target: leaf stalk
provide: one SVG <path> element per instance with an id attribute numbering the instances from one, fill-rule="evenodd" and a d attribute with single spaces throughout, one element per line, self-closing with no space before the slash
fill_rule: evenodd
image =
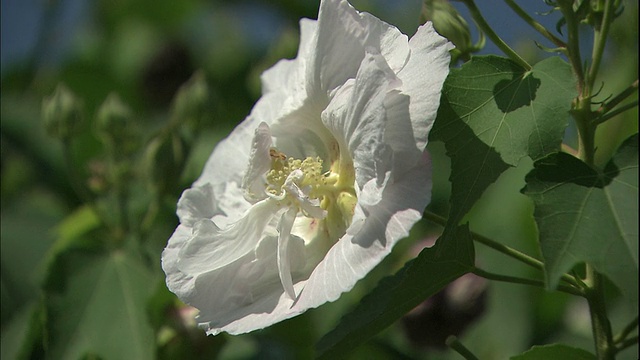
<path id="1" fill-rule="evenodd" d="M 502 52 L 519 65 L 529 71 L 533 68 L 533 67 L 502 40 L 486 21 L 475 4 L 474 0 L 462 0 L 469 10 L 472 17 L 478 26 L 494 43 Z"/>

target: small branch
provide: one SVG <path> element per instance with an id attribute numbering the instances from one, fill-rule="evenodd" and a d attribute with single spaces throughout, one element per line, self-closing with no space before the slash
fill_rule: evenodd
<path id="1" fill-rule="evenodd" d="M 557 46 L 559 51 L 563 51 L 567 49 L 567 44 L 547 30 L 544 26 L 539 23 L 534 19 L 518 5 L 512 0 L 504 0 L 510 8 L 528 24 L 532 27 L 542 35 L 549 40 L 556 46 Z"/>
<path id="2" fill-rule="evenodd" d="M 595 112 L 601 114 L 605 114 L 627 98 L 628 97 L 638 90 L 638 78 L 633 83 L 620 93 L 610 100 L 603 104 L 602 103 L 601 107 Z"/>
<path id="3" fill-rule="evenodd" d="M 638 80 L 635 80 L 632 84 L 615 97 L 600 106 L 600 108 L 594 114 L 600 115 L 593 121 L 597 125 L 603 123 L 608 120 L 621 113 L 637 106 L 639 104 L 637 99 L 616 109 L 612 111 L 619 104 L 630 96 L 637 91 L 638 87 Z"/>
<path id="4" fill-rule="evenodd" d="M 497 35 L 483 17 L 473 0 L 462 0 L 469 10 L 471 15 L 478 26 L 492 41 L 504 53 L 512 60 L 528 71 L 532 70 L 532 66 L 529 64 L 512 49 Z"/>
<path id="5" fill-rule="evenodd" d="M 632 109 L 638 106 L 638 100 L 635 100 L 618 108 L 612 111 L 611 111 L 595 120 L 594 124 L 599 125 L 624 112 Z"/>
<path id="6" fill-rule="evenodd" d="M 445 341 L 446 345 L 458 353 L 467 360 L 480 360 L 469 350 L 458 340 L 456 336 L 451 335 Z"/>
<path id="7" fill-rule="evenodd" d="M 616 353 L 634 345 L 637 345 L 639 340 L 638 335 L 636 335 L 632 337 L 625 340 L 619 344 L 618 345 L 615 349 Z"/>
<path id="8" fill-rule="evenodd" d="M 630 333 L 638 327 L 638 316 L 636 316 L 634 320 L 627 325 L 621 332 L 614 337 L 613 341 L 617 344 L 623 342 L 627 337 Z"/>
<path id="9" fill-rule="evenodd" d="M 545 285 L 544 281 L 517 277 L 511 276 L 492 273 L 483 270 L 478 268 L 474 268 L 471 272 L 476 275 L 484 278 L 490 280 L 512 283 L 517 284 L 529 285 L 538 287 L 545 288 Z M 557 290 L 578 296 L 584 296 L 584 294 L 579 290 L 572 287 L 563 285 L 559 285 Z"/>
<path id="10" fill-rule="evenodd" d="M 473 240 L 515 259 L 538 270 L 544 271 L 544 263 L 526 254 L 474 232 L 471 232 Z M 424 211 L 424 217 L 429 220 L 444 227 L 447 225 L 447 219 L 430 211 Z M 567 274 L 563 274 L 561 279 L 573 287 L 581 288 L 575 278 Z"/>

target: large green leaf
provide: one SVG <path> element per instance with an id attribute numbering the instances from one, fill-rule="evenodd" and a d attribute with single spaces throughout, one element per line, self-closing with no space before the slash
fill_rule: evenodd
<path id="1" fill-rule="evenodd" d="M 488 186 L 496 180 L 501 173 L 511 166 L 516 166 L 521 158 L 528 156 L 535 160 L 560 149 L 563 135 L 568 122 L 571 101 L 576 95 L 574 79 L 569 65 L 558 58 L 552 58 L 539 62 L 529 72 L 508 59 L 492 56 L 475 57 L 460 69 L 453 69 L 445 82 L 438 116 L 429 139 L 444 142 L 452 163 L 451 181 L 452 189 L 450 225 L 455 227 Z"/>
<path id="2" fill-rule="evenodd" d="M 596 356 L 586 350 L 575 348 L 560 344 L 551 344 L 553 345 L 535 346 L 522 354 L 512 357 L 511 360 L 536 360 L 540 359 L 551 360 L 564 360 L 568 359 L 577 360 L 595 360 Z"/>
<path id="3" fill-rule="evenodd" d="M 455 228 L 455 232 L 444 241 L 438 240 L 435 246 L 425 249 L 413 260 L 409 262 L 395 275 L 383 279 L 373 291 L 367 295 L 353 311 L 343 317 L 337 327 L 322 338 L 318 344 L 318 351 L 322 359 L 335 359 L 353 349 L 390 325 L 430 296 L 436 293 L 453 280 L 473 269 L 474 259 L 474 251 L 470 233 L 466 224 Z"/>
<path id="4" fill-rule="evenodd" d="M 623 143 L 616 154 L 601 173 L 572 156 L 564 153 L 557 153 L 535 162 L 535 168 L 526 177 L 527 186 L 522 191 L 535 202 L 535 219 L 539 230 L 542 253 L 545 261 L 546 279 L 550 288 L 556 287 L 562 274 L 579 262 L 587 262 L 609 277 L 631 301 L 637 302 L 638 296 L 638 135 L 636 134 Z"/>
<path id="5" fill-rule="evenodd" d="M 48 279 L 47 312 L 48 359 L 77 359 L 89 354 L 96 355 L 105 360 L 134 360 L 153 359 L 155 348 L 154 334 L 146 315 L 146 305 L 155 283 L 152 272 L 142 263 L 140 258 L 124 250 L 106 252 L 100 251 L 72 250 L 60 256 L 53 269 L 53 275 Z"/>

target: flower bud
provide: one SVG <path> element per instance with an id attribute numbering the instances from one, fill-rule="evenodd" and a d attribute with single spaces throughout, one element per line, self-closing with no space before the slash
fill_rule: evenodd
<path id="1" fill-rule="evenodd" d="M 81 102 L 64 84 L 59 84 L 52 95 L 44 98 L 42 106 L 42 113 L 44 125 L 48 133 L 52 136 L 65 140 L 77 133 L 80 127 L 82 120 L 82 107 Z"/>
<path id="2" fill-rule="evenodd" d="M 475 45 L 472 43 L 470 31 L 468 24 L 465 20 L 449 2 L 448 0 L 424 0 L 421 15 L 421 22 L 431 21 L 436 31 L 453 43 L 457 47 L 452 52 L 454 56 L 459 56 L 464 59 L 468 58 L 471 53 L 479 50 L 483 45 Z"/>
<path id="3" fill-rule="evenodd" d="M 188 151 L 188 144 L 179 134 L 175 133 L 167 137 L 157 137 L 153 139 L 145 149 L 144 164 L 147 178 L 154 190 L 160 193 L 175 193 L 179 192 L 179 180 L 185 164 Z"/>
<path id="4" fill-rule="evenodd" d="M 190 122 L 192 126 L 196 127 L 198 123 L 206 113 L 209 97 L 209 91 L 204 73 L 199 71 L 192 76 L 190 80 L 180 87 L 173 101 L 172 108 L 172 115 L 183 121 Z"/>
<path id="5" fill-rule="evenodd" d="M 97 114 L 97 120 L 96 129 L 99 135 L 103 140 L 105 144 L 121 154 L 130 154 L 135 148 L 137 144 L 135 140 L 135 132 L 133 128 L 132 115 L 131 111 L 127 105 L 122 102 L 118 95 L 111 93 L 100 107 Z"/>

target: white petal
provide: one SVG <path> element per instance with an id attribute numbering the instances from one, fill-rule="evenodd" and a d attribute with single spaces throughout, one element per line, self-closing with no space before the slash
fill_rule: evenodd
<path id="1" fill-rule="evenodd" d="M 177 264 L 179 260 L 179 253 L 181 248 L 188 242 L 191 237 L 191 228 L 187 227 L 183 225 L 179 225 L 169 240 L 167 246 L 162 253 L 161 262 L 162 268 L 166 275 L 166 283 L 168 288 L 182 299 L 186 298 L 193 292 L 195 281 L 194 277 L 178 270 Z"/>
<path id="2" fill-rule="evenodd" d="M 266 186 L 265 175 L 271 168 L 271 163 L 270 150 L 272 146 L 272 142 L 271 133 L 269 127 L 266 123 L 262 122 L 255 131 L 247 170 L 243 179 L 242 187 L 244 191 L 244 196 L 246 200 L 253 203 L 266 198 L 265 190 Z"/>
<path id="3" fill-rule="evenodd" d="M 236 222 L 223 229 L 218 228 L 212 221 L 206 220 L 197 223 L 192 238 L 184 245 L 178 254 L 179 258 L 177 266 L 180 271 L 190 274 L 199 274 L 218 269 L 232 263 L 255 249 L 260 240 L 265 236 L 265 229 L 281 205 L 270 199 L 265 199 L 253 205 L 245 215 Z"/>
<path id="4" fill-rule="evenodd" d="M 367 13 L 361 13 L 354 9 L 346 0 L 326 0 L 321 2 L 318 17 L 318 32 L 313 61 L 309 67 L 310 94 L 321 96 L 321 93 L 328 94 L 351 78 L 355 77 L 360 63 L 364 57 L 366 48 L 372 48 L 380 52 L 394 70 L 399 70 L 405 63 L 409 54 L 407 42 L 407 37 L 396 28 L 382 21 Z"/>
<path id="5" fill-rule="evenodd" d="M 203 219 L 211 219 L 212 217 L 221 213 L 220 209 L 218 209 L 217 203 L 214 199 L 213 190 L 210 184 L 205 185 L 185 190 L 178 202 L 177 209 L 177 214 L 182 225 L 192 226 L 196 222 Z"/>
<path id="6" fill-rule="evenodd" d="M 418 28 L 417 33 L 409 40 L 410 55 L 406 64 L 397 74 L 403 83 L 402 93 L 410 97 L 409 110 L 415 142 L 419 150 L 424 150 L 427 143 L 428 133 L 432 126 L 438 110 L 443 83 L 449 72 L 450 55 L 449 51 L 455 47 L 435 31 L 431 22 L 428 22 Z M 393 136 L 393 129 L 403 129 L 395 125 L 407 116 L 399 116 L 397 117 L 390 117 L 389 130 L 388 136 Z M 404 136 L 404 132 L 396 135 L 401 141 Z M 402 141 L 394 142 L 394 144 L 401 145 Z"/>
<path id="7" fill-rule="evenodd" d="M 265 327 L 273 323 L 296 314 L 291 308 L 293 301 L 284 292 L 279 277 L 277 265 L 278 239 L 274 236 L 268 236 L 260 243 L 253 256 L 249 255 L 222 269 L 198 276 L 192 296 L 188 300 L 191 305 L 195 306 L 201 310 L 198 320 L 207 330 L 207 334 L 216 334 L 223 331 L 233 334 L 244 333 Z M 304 242 L 299 238 L 292 235 L 289 240 L 288 247 L 291 272 L 296 279 L 299 271 L 304 268 Z M 301 292 L 301 285 L 294 284 L 294 292 Z"/>
<path id="8" fill-rule="evenodd" d="M 360 68 L 354 81 L 350 81 L 344 86 L 340 88 L 323 114 L 323 122 L 338 140 L 342 148 L 347 147 L 353 160 L 356 171 L 356 180 L 360 187 L 370 180 L 375 179 L 380 184 L 384 181 L 386 174 L 392 167 L 392 156 L 391 149 L 384 141 L 385 124 L 386 120 L 385 99 L 390 91 L 399 85 L 398 80 L 381 55 L 370 51 L 362 61 Z M 411 138 L 403 140 L 411 142 Z"/>
<path id="9" fill-rule="evenodd" d="M 290 264 L 290 257 L 288 249 L 289 241 L 291 234 L 291 230 L 298 211 L 296 207 L 292 207 L 283 214 L 278 225 L 278 233 L 279 231 L 278 241 L 277 260 L 279 276 L 285 292 L 291 300 L 295 300 L 296 296 L 292 280 Z"/>

